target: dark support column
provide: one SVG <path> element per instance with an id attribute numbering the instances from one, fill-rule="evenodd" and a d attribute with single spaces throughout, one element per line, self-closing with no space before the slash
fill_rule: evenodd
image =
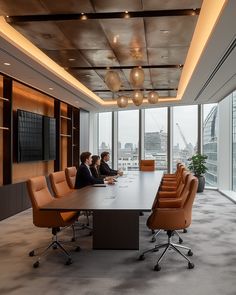
<path id="1" fill-rule="evenodd" d="M 3 101 L 3 126 L 7 128 L 3 130 L 3 185 L 10 184 L 12 183 L 12 176 L 13 154 L 13 122 L 12 101 L 12 79 L 4 76 L 3 81 L 3 97 L 8 99 Z"/>
<path id="2" fill-rule="evenodd" d="M 198 153 L 202 153 L 202 121 L 203 123 L 202 116 L 202 112 L 203 114 L 202 108 L 203 106 L 202 105 L 198 105 Z"/>
<path id="3" fill-rule="evenodd" d="M 172 129 L 172 107 L 168 107 L 167 124 L 168 131 L 167 134 L 167 155 L 168 169 L 168 173 L 171 173 L 172 171 L 172 140 L 173 136 Z"/>
<path id="4" fill-rule="evenodd" d="M 60 135 L 61 131 L 61 116 L 60 118 L 61 112 L 61 105 L 60 101 L 56 100 L 54 100 L 54 116 L 56 119 L 56 158 L 54 162 L 54 171 L 60 171 L 61 167 L 61 160 L 60 156 L 61 152 L 61 139 Z"/>
<path id="5" fill-rule="evenodd" d="M 73 115 L 72 106 L 69 106 L 68 104 L 67 111 L 67 117 L 71 119 L 67 121 L 67 134 L 69 134 L 72 136 L 67 138 L 67 167 L 68 167 L 72 166 L 73 160 L 73 146 L 72 148 L 73 140 Z"/>

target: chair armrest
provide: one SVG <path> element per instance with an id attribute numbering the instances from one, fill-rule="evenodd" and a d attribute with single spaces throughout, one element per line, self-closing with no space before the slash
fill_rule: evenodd
<path id="1" fill-rule="evenodd" d="M 176 191 L 160 191 L 158 194 L 159 199 L 162 198 L 177 198 L 177 194 Z"/>
<path id="2" fill-rule="evenodd" d="M 169 186 L 165 186 L 161 185 L 160 190 L 160 191 L 167 192 L 171 192 L 176 191 L 176 187 L 175 186 L 171 187 Z"/>
<path id="3" fill-rule="evenodd" d="M 163 198 L 158 200 L 158 207 L 161 208 L 180 208 L 181 206 L 181 198 L 175 199 L 169 199 L 167 198 L 163 199 Z"/>

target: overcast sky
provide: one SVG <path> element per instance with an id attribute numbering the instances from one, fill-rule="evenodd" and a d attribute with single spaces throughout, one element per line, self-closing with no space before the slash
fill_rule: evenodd
<path id="1" fill-rule="evenodd" d="M 178 123 L 187 142 L 196 145 L 197 135 L 197 106 L 181 106 L 177 107 L 174 107 L 173 114 L 174 127 L 173 136 L 173 141 L 175 146 L 178 142 L 181 148 L 184 148 L 185 146 L 184 142 L 176 125 Z M 138 110 L 130 110 L 126 111 L 120 111 L 118 117 L 118 139 L 121 143 L 123 147 L 126 142 L 131 142 L 137 145 L 138 141 L 139 115 Z M 146 109 L 145 114 L 145 132 L 153 132 L 163 130 L 163 132 L 167 132 L 167 108 L 157 108 L 155 109 Z M 107 143 L 111 143 L 111 113 L 100 113 L 99 136 L 101 141 L 105 141 Z M 204 108 L 204 120 L 211 109 L 213 105 L 205 105 Z"/>

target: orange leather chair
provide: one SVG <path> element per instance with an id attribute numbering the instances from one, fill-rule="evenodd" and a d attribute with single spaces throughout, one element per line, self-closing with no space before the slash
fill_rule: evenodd
<path id="1" fill-rule="evenodd" d="M 172 242 L 172 238 L 174 231 L 185 228 L 189 227 L 191 223 L 192 215 L 192 208 L 194 200 L 196 195 L 198 184 L 198 179 L 191 174 L 188 178 L 186 189 L 184 194 L 180 203 L 179 202 L 169 208 L 157 208 L 152 212 L 147 221 L 147 226 L 153 230 L 158 229 L 162 229 L 166 231 L 168 236 L 168 240 L 167 243 L 157 245 L 153 248 L 143 252 L 140 256 L 139 260 L 145 259 L 145 254 L 158 251 L 159 249 L 164 248 L 164 250 L 158 260 L 153 270 L 159 271 L 161 268 L 159 264 L 169 249 L 173 249 L 175 251 L 188 261 L 188 268 L 190 269 L 194 268 L 194 265 L 186 255 L 179 250 L 179 248 L 188 251 L 187 253 L 188 257 L 193 255 L 191 248 L 176 244 Z"/>
<path id="2" fill-rule="evenodd" d="M 180 166 L 178 174 L 176 178 L 172 179 L 168 179 L 164 178 L 161 183 L 159 190 L 162 191 L 175 191 L 179 185 L 181 181 L 183 173 L 186 170 L 184 166 Z"/>
<path id="3" fill-rule="evenodd" d="M 71 189 L 74 189 L 75 185 L 76 177 L 77 170 L 75 166 L 71 167 L 67 167 L 65 170 L 66 179 L 68 184 Z"/>
<path id="4" fill-rule="evenodd" d="M 140 163 L 140 171 L 154 171 L 155 169 L 155 161 L 153 160 L 141 160 Z"/>
<path id="5" fill-rule="evenodd" d="M 184 191 L 187 189 L 188 179 L 190 175 L 190 171 L 184 171 L 182 175 L 181 181 L 176 191 L 159 191 L 154 201 L 152 208 L 152 210 L 154 210 L 159 207 L 161 208 L 170 207 L 174 204 L 173 206 L 175 206 L 178 202 L 180 203 L 185 193 Z M 151 242 L 155 242 L 157 237 L 161 231 L 160 229 L 154 233 L 152 237 Z M 184 241 L 176 230 L 175 233 L 178 236 L 180 245 Z M 186 231 L 188 230 L 184 229 L 184 233 L 188 232 Z"/>
<path id="6" fill-rule="evenodd" d="M 75 189 L 70 188 L 67 181 L 66 177 L 66 173 L 63 171 L 60 171 L 52 173 L 49 176 L 52 189 L 54 193 L 56 198 L 66 197 L 67 195 L 68 194 L 74 190 Z M 90 228 L 89 225 L 89 215 L 88 211 L 85 211 L 85 213 L 87 220 L 87 224 L 80 224 L 81 228 L 79 229 L 87 229 L 92 230 L 91 226 Z"/>
<path id="7" fill-rule="evenodd" d="M 65 172 L 63 171 L 60 171 L 52 173 L 49 176 L 52 189 L 54 193 L 56 198 L 64 197 L 69 193 L 73 191 L 74 190 L 70 188 L 67 182 Z"/>
<path id="8" fill-rule="evenodd" d="M 184 165 L 183 166 L 185 165 L 181 163 L 177 163 L 176 168 L 176 169 L 175 173 L 171 174 L 169 173 L 165 173 L 163 176 L 163 178 L 176 178 L 178 174 L 180 166 Z"/>
<path id="9" fill-rule="evenodd" d="M 51 228 L 53 237 L 52 241 L 49 245 L 41 254 L 41 256 L 46 253 L 47 250 L 51 248 L 60 248 L 63 252 L 67 258 L 66 263 L 68 265 L 72 263 L 71 256 L 58 240 L 57 235 L 61 227 L 65 227 L 73 225 L 77 218 L 77 214 L 74 212 L 47 211 L 41 211 L 40 208 L 50 202 L 55 200 L 50 193 L 47 186 L 46 180 L 44 176 L 41 176 L 32 178 L 27 181 L 27 187 L 31 202 L 32 206 L 33 220 L 34 225 L 38 227 L 45 228 Z M 37 261 L 33 265 L 35 268 L 39 266 L 40 256 L 39 256 Z M 32 250 L 29 254 L 29 256 L 35 256 L 35 250 Z M 77 247 L 76 250 L 79 251 L 81 247 Z M 74 233 L 74 227 L 73 229 L 73 235 Z"/>

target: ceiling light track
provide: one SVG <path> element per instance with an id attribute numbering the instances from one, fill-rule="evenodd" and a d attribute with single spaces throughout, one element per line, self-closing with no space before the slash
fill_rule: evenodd
<path id="1" fill-rule="evenodd" d="M 145 88 L 141 89 L 138 90 L 142 91 L 176 91 L 179 89 L 175 88 Z M 109 93 L 112 91 L 108 90 L 103 90 L 99 89 L 101 90 L 92 90 L 93 92 L 98 93 Z M 121 89 L 117 92 L 132 92 L 135 90 L 131 89 Z"/>
<path id="2" fill-rule="evenodd" d="M 115 12 L 89 13 L 83 13 L 85 12 L 80 13 L 66 14 L 54 14 L 32 15 L 18 15 L 8 16 L 5 18 L 8 23 L 31 22 L 59 21 L 63 21 L 78 20 L 85 21 L 88 19 L 95 19 L 99 20 L 106 19 L 120 19 L 127 18 L 127 13 L 130 18 L 135 18 L 156 17 L 160 17 L 183 16 L 194 16 L 199 15 L 200 11 L 200 7 L 195 9 L 187 9 L 165 10 L 155 10 L 147 11 Z"/>
<path id="3" fill-rule="evenodd" d="M 66 69 L 73 70 L 107 70 L 109 67 L 110 71 L 112 69 L 121 70 L 128 69 L 132 69 L 136 66 L 133 65 L 131 66 L 115 66 L 107 67 L 102 66 L 86 67 L 69 67 Z M 164 68 L 168 68 L 179 69 L 183 68 L 183 65 L 181 64 L 177 64 L 179 65 L 143 65 L 141 66 L 143 69 L 147 69 Z"/>

